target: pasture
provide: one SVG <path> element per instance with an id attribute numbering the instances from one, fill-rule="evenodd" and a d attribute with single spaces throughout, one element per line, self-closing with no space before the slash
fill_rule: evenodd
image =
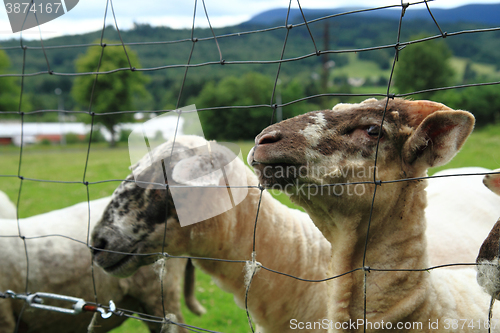
<path id="1" fill-rule="evenodd" d="M 92 144 L 86 170 L 87 146 L 82 144 L 63 147 L 55 146 L 28 146 L 23 149 L 20 171 L 23 181 L 17 177 L 20 159 L 19 148 L 10 146 L 0 147 L 0 175 L 0 189 L 8 194 L 12 201 L 16 202 L 19 196 L 19 217 L 26 217 L 64 207 L 87 200 L 87 188 L 90 200 L 110 195 L 118 185 L 129 173 L 128 168 L 130 164 L 127 147 L 123 145 L 112 150 L 103 144 Z M 197 270 L 197 297 L 207 309 L 207 313 L 201 317 L 196 317 L 183 307 L 186 323 L 207 329 L 225 332 L 245 332 L 249 330 L 245 311 L 235 305 L 230 294 L 223 292 L 214 284 L 209 276 Z M 481 166 L 491 169 L 500 168 L 500 125 L 492 125 L 474 131 L 459 154 L 447 166 L 432 170 L 431 174 L 441 169 L 471 166 Z M 138 320 L 130 319 L 113 333 L 147 332 L 146 326 Z M 252 146 L 253 142 L 238 142 L 244 159 Z M 291 205 L 282 194 L 279 199 Z M 88 186 L 84 185 L 83 181 L 89 182 Z"/>

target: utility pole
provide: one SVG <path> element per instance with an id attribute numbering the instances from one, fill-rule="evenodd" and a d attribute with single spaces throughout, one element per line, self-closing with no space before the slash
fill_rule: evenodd
<path id="1" fill-rule="evenodd" d="M 61 128 L 61 132 L 60 143 L 62 146 L 66 145 L 65 130 L 65 125 L 64 127 L 65 121 L 65 116 L 63 112 L 64 108 L 64 103 L 62 95 L 62 91 L 60 88 L 56 88 L 54 92 L 58 97 L 58 118 Z"/>
<path id="2" fill-rule="evenodd" d="M 327 93 L 329 74 L 329 66 L 328 62 L 329 60 L 328 53 L 321 54 L 322 58 L 322 68 L 321 83 L 322 93 Z M 324 42 L 324 46 L 323 50 L 325 51 L 329 49 L 329 25 L 328 21 L 325 21 L 324 26 L 324 34 L 323 38 Z"/>
<path id="3" fill-rule="evenodd" d="M 279 122 L 283 120 L 283 113 L 281 105 L 282 104 L 281 87 L 281 80 L 279 79 L 277 80 L 276 97 L 276 102 L 278 106 L 277 108 L 276 119 L 277 117 L 277 122 Z"/>

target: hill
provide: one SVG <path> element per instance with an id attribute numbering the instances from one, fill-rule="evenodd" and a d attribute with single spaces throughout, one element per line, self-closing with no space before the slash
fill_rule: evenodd
<path id="1" fill-rule="evenodd" d="M 438 22 L 454 23 L 474 23 L 491 26 L 500 26 L 500 3 L 498 4 L 479 4 L 467 5 L 449 9 L 435 8 L 431 5 L 431 11 L 433 15 Z M 251 24 L 266 25 L 284 23 L 288 8 L 278 8 L 263 12 L 253 17 L 246 23 Z M 363 10 L 359 7 L 352 7 L 350 8 L 318 9 L 303 9 L 305 17 L 309 20 L 338 14 L 353 11 Z M 377 17 L 395 20 L 399 19 L 401 12 L 401 8 L 387 8 L 373 11 L 357 13 L 356 16 L 365 18 L 368 17 Z M 413 20 L 417 19 L 422 20 L 433 21 L 427 9 L 415 9 L 413 5 L 406 10 L 405 17 L 406 20 Z M 299 9 L 293 7 L 290 11 L 289 22 L 295 24 L 303 22 L 303 19 Z"/>
<path id="2" fill-rule="evenodd" d="M 190 64 L 197 66 L 189 69 L 180 104 L 187 105 L 189 98 L 197 95 L 206 82 L 215 81 L 228 76 L 240 76 L 244 73 L 252 71 L 263 73 L 271 78 L 275 77 L 279 66 L 278 61 L 283 51 L 283 59 L 289 59 L 280 66 L 280 78 L 284 81 L 300 77 L 306 82 L 315 75 L 320 77 L 325 59 L 315 55 L 316 50 L 347 50 L 350 54 L 329 54 L 328 58 L 339 69 L 355 57 L 372 63 L 382 69 L 387 70 L 394 59 L 394 47 L 368 52 L 358 52 L 361 49 L 395 44 L 400 15 L 398 10 L 380 10 L 334 17 L 309 24 L 311 35 L 304 25 L 293 27 L 287 35 L 287 28 L 265 29 L 273 26 L 282 25 L 286 16 L 286 9 L 277 9 L 257 15 L 249 21 L 235 26 L 213 29 L 217 36 L 218 47 L 209 29 L 195 29 L 193 36 L 198 39 L 193 48 L 190 29 L 175 29 L 138 24 L 132 29 L 120 32 L 124 41 L 138 54 L 141 63 L 132 65 L 143 70 L 151 78 L 148 89 L 153 96 L 149 104 L 140 106 L 146 109 L 163 109 L 166 104 L 175 104 L 185 70 L 185 66 L 192 51 Z M 35 109 L 53 109 L 58 104 L 53 89 L 64 86 L 65 108 L 70 109 L 76 107 L 68 93 L 72 85 L 75 59 L 87 50 L 89 44 L 94 43 L 100 38 L 100 31 L 76 36 L 66 36 L 44 40 L 44 51 L 39 41 L 22 42 L 27 46 L 24 72 L 31 75 L 24 81 L 24 91 Z M 460 31 L 485 28 L 500 25 L 499 5 L 471 5 L 447 10 L 434 9 L 433 13 L 443 30 L 449 33 Z M 500 66 L 500 31 L 479 33 L 466 33 L 444 39 L 455 56 L 474 62 Z M 439 31 L 427 12 L 410 8 L 405 15 L 401 31 L 401 41 L 407 41 L 417 34 L 428 36 L 439 35 Z M 6 51 L 12 63 L 9 73 L 22 73 L 23 51 L 17 39 L 1 42 L 0 48 Z M 346 9 L 319 10 L 303 9 L 308 19 L 340 12 Z M 104 35 L 107 40 L 119 40 L 117 33 L 112 27 L 108 27 Z M 292 10 L 291 18 L 294 25 L 303 21 L 298 10 Z M 325 28 L 329 37 L 325 40 Z M 48 75 L 49 70 L 56 74 Z"/>

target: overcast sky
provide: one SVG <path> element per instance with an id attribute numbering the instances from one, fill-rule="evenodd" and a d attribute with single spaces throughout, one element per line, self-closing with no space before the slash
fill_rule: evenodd
<path id="1" fill-rule="evenodd" d="M 114 0 L 113 4 L 120 29 L 130 29 L 134 22 L 141 23 L 148 23 L 155 26 L 167 26 L 175 28 L 186 28 L 191 26 L 195 0 L 159 0 L 155 1 L 147 0 Z M 40 26 L 41 32 L 44 39 L 67 34 L 77 34 L 102 29 L 106 0 L 80 0 L 76 7 L 65 15 Z M 290 0 L 205 0 L 211 23 L 214 27 L 218 27 L 237 24 L 245 21 L 257 14 L 266 10 L 288 6 Z M 393 0 L 300 0 L 301 8 L 320 8 L 357 7 L 367 8 L 381 6 L 401 4 L 401 1 Z M 451 8 L 467 4 L 490 3 L 500 3 L 500 0 L 436 0 L 428 3 L 431 8 Z M 20 38 L 20 33 L 13 33 L 5 9 L 0 9 L 0 39 Z M 201 0 L 199 0 L 196 19 L 197 26 L 206 26 L 206 21 Z M 33 28 L 23 32 L 23 38 L 30 39 L 39 39 L 39 28 Z M 107 23 L 112 24 L 112 14 L 108 10 Z M 297 0 L 292 0 L 292 7 L 297 9 Z M 417 2 L 413 0 L 409 2 Z"/>

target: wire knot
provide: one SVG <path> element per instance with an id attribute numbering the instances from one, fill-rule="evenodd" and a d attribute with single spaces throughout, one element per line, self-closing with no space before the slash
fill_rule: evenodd
<path id="1" fill-rule="evenodd" d="M 262 266 L 262 264 L 261 263 L 256 261 L 256 251 L 252 252 L 252 259 L 251 261 L 247 261 L 245 265 L 245 277 L 244 282 L 246 287 L 249 288 L 249 287 L 254 275 L 258 272 Z"/>
<path id="2" fill-rule="evenodd" d="M 169 313 L 163 319 L 163 321 L 160 333 L 174 333 L 178 332 L 177 327 L 177 318 L 175 314 Z"/>
<path id="3" fill-rule="evenodd" d="M 403 3 L 402 4 L 402 13 L 401 17 L 404 17 L 405 14 L 407 9 L 408 8 L 410 4 L 407 2 Z"/>

